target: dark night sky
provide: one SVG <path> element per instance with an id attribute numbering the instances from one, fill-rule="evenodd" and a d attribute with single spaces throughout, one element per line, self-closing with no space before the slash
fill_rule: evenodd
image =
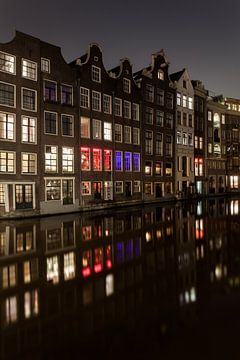
<path id="1" fill-rule="evenodd" d="M 240 0 L 204 0 L 200 1 L 188 0 L 150 0 L 146 1 L 134 0 L 122 0 L 118 2 L 111 0 L 40 0 L 0 0 L 0 42 L 9 41 L 13 36 L 15 29 L 32 35 L 62 48 L 63 55 L 67 61 L 71 61 L 86 52 L 88 44 L 94 42 L 98 43 L 103 51 L 105 65 L 107 69 L 118 65 L 120 58 L 127 57 L 132 61 L 134 71 L 150 64 L 150 55 L 163 47 L 170 62 L 170 73 L 186 67 L 192 79 L 201 79 L 207 88 L 217 94 L 221 93 L 226 96 L 240 98 L 240 43 L 239 39 L 240 31 Z"/>

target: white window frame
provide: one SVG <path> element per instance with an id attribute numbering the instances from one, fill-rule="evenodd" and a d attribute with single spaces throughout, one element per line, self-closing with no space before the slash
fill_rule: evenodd
<path id="1" fill-rule="evenodd" d="M 21 143 L 26 144 L 37 144 L 37 133 L 38 135 L 37 129 L 38 131 L 37 126 L 38 126 L 37 122 L 37 118 L 35 117 L 34 117 L 27 115 L 22 115 L 21 118 Z M 34 132 L 35 130 L 34 136 L 35 140 L 34 142 L 24 141 L 23 139 L 23 135 L 22 131 L 23 127 L 23 120 L 24 118 L 31 119 L 35 121 L 35 125 L 34 130 L 35 128 Z"/>
<path id="2" fill-rule="evenodd" d="M 16 174 L 16 152 L 14 151 L 0 150 L 0 154 L 1 152 L 6 153 L 12 153 L 13 155 L 13 171 L 11 172 L 7 171 L 3 172 L 5 171 L 0 171 L 0 174 Z"/>
<path id="3" fill-rule="evenodd" d="M 97 91 L 93 90 L 92 91 L 92 100 L 91 105 L 92 105 L 91 107 L 93 111 L 96 111 L 101 112 L 101 93 Z M 94 104 L 94 100 L 96 103 L 96 100 L 99 104 L 99 107 L 98 108 L 93 106 Z"/>
<path id="4" fill-rule="evenodd" d="M 126 93 L 130 94 L 131 92 L 131 81 L 129 79 L 125 78 L 123 78 L 123 91 Z"/>
<path id="5" fill-rule="evenodd" d="M 97 119 L 93 119 L 92 122 L 92 133 L 93 139 L 98 140 L 102 140 L 102 121 Z M 101 125 L 99 126 L 100 132 L 100 136 L 98 137 L 96 137 L 96 124 Z"/>
<path id="6" fill-rule="evenodd" d="M 62 113 L 61 116 L 61 135 L 65 137 L 72 137 L 70 138 L 74 137 L 74 116 L 69 114 Z M 67 135 L 63 134 L 63 125 L 62 127 L 63 116 L 66 116 L 72 119 L 72 135 Z"/>
<path id="7" fill-rule="evenodd" d="M 114 115 L 116 116 L 120 116 L 121 118 L 122 114 L 122 99 L 115 97 L 114 100 Z M 116 100 L 118 103 L 117 107 L 118 105 L 119 107 L 119 113 L 116 113 Z"/>
<path id="8" fill-rule="evenodd" d="M 89 89 L 84 87 L 80 87 L 80 107 L 85 108 L 90 108 L 90 91 Z M 84 103 L 86 103 L 86 106 L 81 104 L 81 98 L 84 98 Z M 87 92 L 83 94 L 81 91 L 83 91 L 82 90 Z"/>
<path id="9" fill-rule="evenodd" d="M 132 142 L 132 130 L 131 126 L 126 126 L 125 124 L 124 129 L 124 142 L 127 144 L 131 144 Z"/>
<path id="10" fill-rule="evenodd" d="M 21 87 L 21 109 L 25 111 L 36 112 L 37 112 L 37 91 L 33 89 L 24 87 Z M 23 102 L 23 90 L 27 90 L 31 91 L 35 93 L 35 109 L 33 110 L 25 108 L 24 109 Z"/>
<path id="11" fill-rule="evenodd" d="M 83 116 L 81 116 L 80 119 L 80 137 L 83 138 L 90 138 L 90 132 L 91 134 L 90 125 L 90 118 Z M 88 135 L 86 136 L 84 135 L 83 137 L 81 130 L 81 125 L 82 119 L 87 119 L 88 121 Z"/>
<path id="12" fill-rule="evenodd" d="M 12 86 L 14 90 L 14 105 L 7 105 L 9 104 L 0 103 L 0 105 L 1 105 L 5 107 L 16 108 L 16 85 L 12 84 L 13 83 L 9 83 L 2 81 L 0 81 L 0 83 Z"/>
<path id="13" fill-rule="evenodd" d="M 71 106 L 73 105 L 73 86 L 65 83 L 62 83 L 60 88 L 61 102 L 62 105 Z M 66 103 L 65 104 L 62 100 L 62 89 L 63 87 L 67 87 L 71 88 L 72 92 L 71 90 L 71 102 L 70 104 Z"/>
<path id="14" fill-rule="evenodd" d="M 47 73 L 51 74 L 50 73 L 50 60 L 46 58 L 42 57 L 41 60 L 41 71 Z M 46 62 L 48 65 L 48 70 L 49 71 L 45 70 L 45 66 L 43 66 L 43 62 Z"/>
<path id="15" fill-rule="evenodd" d="M 91 77 L 92 81 L 99 83 L 101 83 L 101 68 L 94 65 L 92 65 L 91 68 Z"/>
<path id="16" fill-rule="evenodd" d="M 6 73 L 14 75 L 16 75 L 16 56 L 5 52 L 4 51 L 0 51 L 0 54 L 3 54 L 4 56 L 8 56 L 13 58 L 14 59 L 13 66 L 13 70 L 14 68 L 13 72 L 4 70 L 1 68 L 0 67 L 0 71 Z"/>
<path id="17" fill-rule="evenodd" d="M 24 175 L 36 175 L 37 173 L 37 153 L 27 152 L 21 152 L 21 174 Z M 23 155 L 34 155 L 35 157 L 35 167 L 34 172 L 24 172 L 23 169 L 22 160 L 23 162 Z"/>
<path id="18" fill-rule="evenodd" d="M 107 114 L 111 114 L 112 112 L 112 98 L 111 96 L 107 94 L 103 94 L 103 112 Z M 109 107 L 109 112 L 107 108 L 107 112 L 106 109 L 104 105 L 105 104 L 107 103 Z"/>
<path id="19" fill-rule="evenodd" d="M 112 123 L 108 122 L 105 122 L 104 120 L 103 126 L 104 124 L 103 129 L 103 139 L 106 141 L 112 141 Z M 105 126 L 107 125 L 110 125 L 110 138 L 108 138 L 107 133 L 104 131 L 107 130 Z M 109 132 L 109 129 L 108 130 Z"/>
<path id="20" fill-rule="evenodd" d="M 90 196 L 92 193 L 91 185 L 91 181 L 82 181 L 81 184 L 81 196 Z M 85 183 L 89 184 L 89 193 L 83 193 L 83 189 L 85 189 L 84 185 Z"/>
<path id="21" fill-rule="evenodd" d="M 13 139 L 8 139 L 7 137 L 5 138 L 0 138 L 0 141 L 15 142 L 16 142 L 16 114 L 12 113 L 11 113 L 0 111 L 0 114 L 5 115 L 5 117 L 9 115 L 13 116 Z M 4 130 L 6 131 L 6 127 Z"/>
<path id="22" fill-rule="evenodd" d="M 62 173 L 67 173 L 67 174 L 75 172 L 74 171 L 74 147 L 64 146 L 62 148 Z M 72 162 L 72 170 L 68 171 L 69 170 L 65 171 L 67 170 L 64 171 L 64 165 L 63 167 L 64 160 L 64 158 L 63 160 L 64 155 L 71 157 L 69 160 L 69 158 L 65 160 L 66 162 L 67 160 L 67 166 L 68 168 L 68 163 Z M 64 149 L 68 150 L 68 149 L 72 151 L 72 153 L 70 154 L 64 154 Z"/>
<path id="23" fill-rule="evenodd" d="M 135 103 L 133 103 L 132 106 L 132 119 L 136 121 L 139 121 L 139 104 Z M 135 115 L 136 113 L 136 117 Z"/>
<path id="24" fill-rule="evenodd" d="M 28 79 L 33 81 L 37 81 L 37 76 L 38 64 L 35 62 L 28 59 L 22 58 L 21 65 L 21 74 L 22 78 Z M 30 64 L 34 64 L 35 66 L 35 76 L 34 78 L 24 75 L 23 70 L 24 65 L 23 64 L 24 61 L 28 62 Z"/>
<path id="25" fill-rule="evenodd" d="M 54 145 L 50 145 L 46 144 L 44 150 L 45 150 L 44 155 L 44 172 L 47 173 L 57 173 L 58 171 L 58 146 Z M 46 148 L 50 146 L 51 148 L 54 147 L 56 148 L 56 170 L 46 170 Z M 51 152 L 51 154 L 55 154 L 53 153 Z"/>
<path id="26" fill-rule="evenodd" d="M 57 112 L 44 110 L 44 134 L 52 136 L 54 136 L 58 135 L 58 114 Z M 48 133 L 46 132 L 46 128 L 45 124 L 46 126 L 45 120 L 46 122 L 46 113 L 49 113 L 56 114 L 56 133 Z"/>
<path id="27" fill-rule="evenodd" d="M 123 106 L 124 114 L 124 118 L 127 119 L 131 119 L 131 102 L 124 100 Z"/>
<path id="28" fill-rule="evenodd" d="M 123 192 L 123 181 L 115 181 L 115 193 L 118 194 L 122 194 Z"/>

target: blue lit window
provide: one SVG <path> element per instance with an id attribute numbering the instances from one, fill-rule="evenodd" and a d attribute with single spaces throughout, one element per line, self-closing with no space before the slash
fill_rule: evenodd
<path id="1" fill-rule="evenodd" d="M 133 156 L 133 171 L 140 171 L 140 154 L 138 153 L 134 153 Z"/>
<path id="2" fill-rule="evenodd" d="M 125 152 L 125 171 L 131 171 L 131 153 L 129 152 Z"/>
<path id="3" fill-rule="evenodd" d="M 119 265 L 120 264 L 124 262 L 124 247 L 123 242 L 117 242 L 116 245 L 115 254 L 116 252 L 116 261 Z"/>
<path id="4" fill-rule="evenodd" d="M 118 171 L 122 171 L 122 153 L 123 152 L 117 151 L 115 153 L 115 170 Z"/>
<path id="5" fill-rule="evenodd" d="M 126 249 L 125 247 L 126 255 L 126 260 L 129 261 L 133 259 L 133 241 L 131 240 L 127 240 L 126 243 Z"/>

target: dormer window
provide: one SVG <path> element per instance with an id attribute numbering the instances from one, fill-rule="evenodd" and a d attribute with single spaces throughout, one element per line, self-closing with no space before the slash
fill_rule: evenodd
<path id="1" fill-rule="evenodd" d="M 125 78 L 123 78 L 123 91 L 127 93 L 130 93 L 131 91 L 131 87 L 130 80 Z"/>
<path id="2" fill-rule="evenodd" d="M 92 81 L 94 81 L 100 83 L 101 81 L 101 70 L 100 68 L 93 65 L 92 66 Z"/>
<path id="3" fill-rule="evenodd" d="M 183 80 L 183 88 L 187 89 L 187 81 L 185 80 Z"/>
<path id="4" fill-rule="evenodd" d="M 164 80 L 164 74 L 163 70 L 159 69 L 158 72 L 157 76 L 158 74 L 158 79 L 160 80 Z"/>

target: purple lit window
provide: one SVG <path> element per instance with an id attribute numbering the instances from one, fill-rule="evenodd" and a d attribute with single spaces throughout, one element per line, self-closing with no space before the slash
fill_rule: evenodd
<path id="1" fill-rule="evenodd" d="M 122 171 L 122 153 L 123 152 L 117 151 L 115 153 L 115 170 L 118 171 Z"/>

